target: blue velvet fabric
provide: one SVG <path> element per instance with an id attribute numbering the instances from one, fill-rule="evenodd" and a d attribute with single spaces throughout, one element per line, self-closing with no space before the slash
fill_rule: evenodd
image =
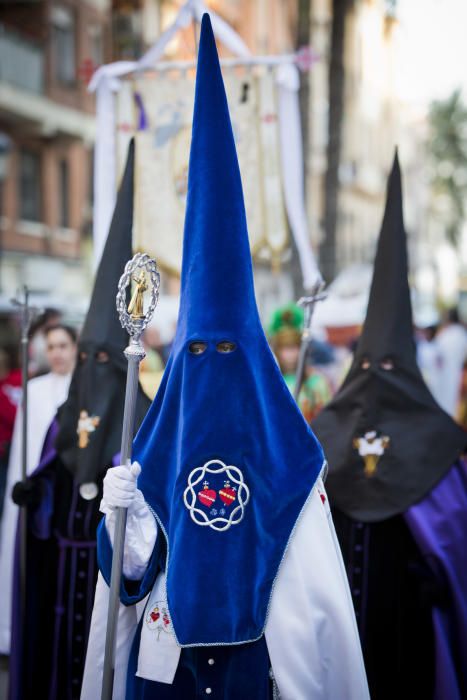
<path id="1" fill-rule="evenodd" d="M 210 696 L 224 700 L 237 700 L 240 696 L 246 700 L 272 700 L 272 684 L 270 678 L 270 660 L 264 636 L 254 643 L 230 646 L 191 648 L 183 648 L 173 685 L 153 682 L 137 677 L 136 673 L 143 616 L 135 635 L 130 654 L 127 677 L 126 700 L 182 700 L 206 696 L 205 688 L 211 688 Z M 142 580 L 137 582 L 122 578 L 120 597 L 123 604 L 132 605 L 144 598 L 153 587 L 157 575 L 165 560 L 164 542 L 161 535 L 157 540 L 149 565 Z M 106 582 L 110 585 L 112 557 L 112 548 L 103 519 L 98 527 L 98 560 L 100 569 Z M 206 605 L 210 604 L 206 597 Z"/>
<path id="2" fill-rule="evenodd" d="M 138 485 L 157 517 L 167 539 L 167 587 L 168 603 L 177 640 L 183 646 L 237 644 L 257 639 L 263 634 L 273 584 L 293 529 L 323 465 L 322 449 L 303 419 L 284 382 L 264 336 L 255 301 L 252 268 L 240 176 L 227 103 L 211 25 L 207 15 L 203 18 L 199 51 L 184 240 L 180 313 L 174 343 L 161 386 L 134 443 L 133 457 L 143 466 Z M 200 470 L 211 459 L 237 469 L 221 472 L 222 464 L 213 465 L 216 473 Z M 208 344 L 205 352 L 195 356 L 188 348 L 194 340 Z M 220 353 L 216 345 L 223 340 L 236 344 L 232 353 Z M 228 526 L 235 508 L 239 520 Z M 189 478 L 198 482 L 189 490 Z"/>
<path id="3" fill-rule="evenodd" d="M 136 676 L 139 642 L 139 629 L 130 654 L 125 699 L 130 700 L 191 700 L 209 697 L 218 700 L 272 700 L 273 696 L 272 683 L 269 675 L 270 665 L 268 652 L 264 636 L 254 643 L 219 647 L 195 647 L 182 649 L 180 660 L 172 685 L 144 680 Z M 206 694 L 206 688 L 211 688 L 211 693 Z M 209 663 L 210 658 L 215 664 Z"/>

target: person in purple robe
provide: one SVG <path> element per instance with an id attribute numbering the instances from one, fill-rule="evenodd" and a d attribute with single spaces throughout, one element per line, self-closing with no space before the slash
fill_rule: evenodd
<path id="1" fill-rule="evenodd" d="M 312 424 L 330 463 L 326 485 L 350 583 L 364 654 L 372 700 L 422 698 L 426 700 L 458 700 L 467 697 L 467 551 L 464 540 L 467 529 L 467 469 L 462 456 L 467 445 L 467 434 L 436 404 L 417 367 L 408 276 L 406 235 L 403 222 L 401 177 L 397 153 L 388 184 L 386 208 L 377 250 L 367 315 L 350 370 L 338 393 Z"/>
<path id="2" fill-rule="evenodd" d="M 72 378 L 68 395 L 47 435 L 39 466 L 26 481 L 18 482 L 13 489 L 13 498 L 18 505 L 27 507 L 28 517 L 25 608 L 21 610 L 19 564 L 18 555 L 13 588 L 12 637 L 9 692 L 10 700 L 46 699 L 51 700 L 79 700 L 97 573 L 96 548 L 96 529 L 101 516 L 99 510 L 104 475 L 120 448 L 126 378 L 126 362 L 123 351 L 128 344 L 128 335 L 120 325 L 115 302 L 119 278 L 132 254 L 134 147 L 132 142 L 107 241 L 97 273 L 90 305 L 78 344 L 78 363 Z M 135 433 L 151 403 L 140 388 L 137 402 Z"/>

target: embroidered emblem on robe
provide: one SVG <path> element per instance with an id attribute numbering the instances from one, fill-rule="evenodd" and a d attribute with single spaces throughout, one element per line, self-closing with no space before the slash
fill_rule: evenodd
<path id="1" fill-rule="evenodd" d="M 100 416 L 90 416 L 86 410 L 81 410 L 78 422 L 77 431 L 78 437 L 78 445 L 80 449 L 86 448 L 89 444 L 89 437 L 90 433 L 94 432 L 99 425 L 100 421 Z"/>
<path id="2" fill-rule="evenodd" d="M 239 468 L 232 465 L 226 465 L 220 460 L 211 460 L 201 467 L 193 469 L 188 478 L 188 484 L 183 495 L 184 504 L 188 510 L 193 521 L 200 526 L 207 526 L 217 531 L 222 532 L 241 522 L 244 516 L 244 511 L 250 497 L 250 491 L 244 480 L 243 473 Z M 229 478 L 224 478 L 223 485 L 216 490 L 206 476 L 213 475 L 215 479 L 224 474 Z M 203 482 L 203 488 L 199 489 L 200 482 Z"/>
<path id="3" fill-rule="evenodd" d="M 149 611 L 146 615 L 146 619 L 145 619 L 147 627 L 152 631 L 157 632 L 157 638 L 159 639 L 161 633 L 163 632 L 168 634 L 172 632 L 172 625 L 166 601 L 158 601 Z"/>
<path id="4" fill-rule="evenodd" d="M 365 466 L 364 471 L 366 477 L 371 477 L 375 474 L 379 460 L 390 443 L 390 438 L 387 436 L 377 436 L 376 431 L 369 431 L 364 436 L 353 439 L 353 447 L 358 450 L 360 456 L 363 458 Z"/>

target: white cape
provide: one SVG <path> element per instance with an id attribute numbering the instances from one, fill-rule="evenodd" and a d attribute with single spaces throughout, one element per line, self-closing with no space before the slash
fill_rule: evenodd
<path id="1" fill-rule="evenodd" d="M 274 586 L 265 633 L 273 673 L 282 700 L 368 700 L 369 694 L 356 622 L 346 575 L 323 485 L 320 479 L 305 507 L 286 552 Z M 108 587 L 99 574 L 93 613 L 81 696 L 81 700 L 93 700 L 100 696 L 102 677 L 108 597 Z M 131 647 L 138 622 L 143 610 L 144 602 L 134 607 L 119 606 L 116 666 L 113 700 L 125 700 L 126 671 Z"/>
<path id="2" fill-rule="evenodd" d="M 18 514 L 18 508 L 11 499 L 11 492 L 15 483 L 21 479 L 22 431 L 22 410 L 20 406 L 16 415 L 9 460 L 2 520 L 0 544 L 0 579 L 2 586 L 0 613 L 0 654 L 10 654 L 12 586 L 14 549 Z M 67 398 L 71 374 L 63 375 L 50 373 L 30 380 L 28 386 L 28 433 L 27 474 L 32 473 L 38 465 L 45 437 L 58 408 Z"/>

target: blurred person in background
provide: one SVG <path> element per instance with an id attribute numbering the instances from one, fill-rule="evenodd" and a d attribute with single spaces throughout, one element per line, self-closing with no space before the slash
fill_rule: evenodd
<path id="1" fill-rule="evenodd" d="M 442 408 L 452 416 L 457 416 L 461 394 L 462 377 L 464 364 L 467 358 L 467 332 L 459 320 L 458 310 L 454 308 L 449 310 L 446 315 L 445 321 L 436 336 L 436 341 L 441 357 L 442 362 L 440 388 L 437 399 Z"/>
<path id="2" fill-rule="evenodd" d="M 144 332 L 143 339 L 146 355 L 142 362 L 147 365 L 147 371 L 159 371 L 164 368 L 165 364 L 162 353 L 162 345 L 160 333 L 157 327 L 153 325 L 149 325 Z"/>
<path id="3" fill-rule="evenodd" d="M 158 354 L 164 367 L 166 366 L 171 350 L 176 328 L 176 321 L 179 303 L 167 297 L 161 297 L 159 302 L 161 307 L 161 314 L 150 323 L 147 328 L 144 335 L 144 340 L 145 344 Z"/>
<path id="4" fill-rule="evenodd" d="M 156 393 L 163 375 L 165 365 L 160 350 L 161 347 L 160 334 L 156 327 L 149 325 L 144 332 L 142 339 L 143 344 L 146 354 L 140 365 L 140 382 L 146 395 L 152 400 Z"/>
<path id="5" fill-rule="evenodd" d="M 167 353 L 161 338 L 161 331 L 153 324 L 149 324 L 144 333 L 144 342 L 146 350 L 151 354 L 151 364 L 155 371 L 158 371 L 164 368 L 167 360 Z"/>
<path id="6" fill-rule="evenodd" d="M 47 349 L 47 329 L 62 322 L 62 316 L 61 312 L 53 308 L 46 308 L 32 323 L 29 332 L 29 377 L 35 377 L 49 372 L 49 363 Z"/>
<path id="7" fill-rule="evenodd" d="M 27 472 L 28 476 L 37 467 L 46 434 L 58 408 L 66 399 L 76 358 L 76 331 L 68 326 L 58 324 L 50 326 L 45 332 L 46 353 L 49 369 L 48 373 L 30 380 L 28 386 L 28 421 Z M 13 572 L 14 543 L 18 514 L 18 508 L 11 499 L 12 488 L 22 475 L 22 408 L 19 407 L 16 416 L 10 454 L 4 500 L 4 511 L 1 526 L 0 553 L 0 579 L 2 583 L 2 604 L 0 608 L 0 654 L 9 654 L 10 649 L 11 615 L 11 588 Z"/>
<path id="8" fill-rule="evenodd" d="M 435 309 L 429 309 L 421 313 L 415 315 L 415 337 L 417 352 L 417 362 L 424 379 L 434 398 L 440 403 L 439 397 L 442 390 L 442 354 L 436 338 L 439 322 L 439 316 Z"/>
<path id="9" fill-rule="evenodd" d="M 284 379 L 292 394 L 295 388 L 296 372 L 299 358 L 304 318 L 303 310 L 295 304 L 291 303 L 276 310 L 273 315 L 269 327 L 269 335 L 270 343 Z M 298 400 L 298 404 L 308 424 L 313 419 L 330 399 L 332 395 L 330 384 L 325 375 L 313 366 L 307 364 L 305 368 L 305 375 Z"/>
<path id="10" fill-rule="evenodd" d="M 17 348 L 8 347 L 4 347 L 0 349 L 0 524 L 3 508 L 3 503 L 9 455 L 16 413 L 21 400 L 21 388 L 22 380 L 21 371 L 18 367 L 17 358 L 18 352 Z"/>
<path id="11" fill-rule="evenodd" d="M 457 422 L 461 425 L 464 430 L 467 430 L 467 359 L 464 363 L 461 380 L 460 396 L 459 401 L 456 417 Z"/>

